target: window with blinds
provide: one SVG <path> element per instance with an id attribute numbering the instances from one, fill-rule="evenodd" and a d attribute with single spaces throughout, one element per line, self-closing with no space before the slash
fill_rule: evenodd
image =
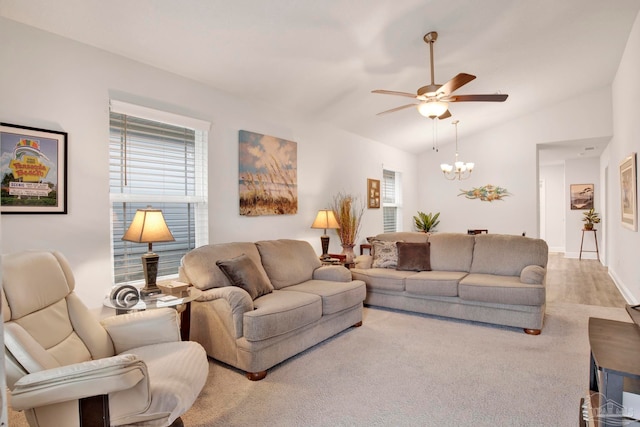
<path id="1" fill-rule="evenodd" d="M 153 243 L 153 251 L 160 255 L 157 277 L 176 276 L 181 258 L 187 251 L 207 243 L 208 229 L 206 146 L 208 127 L 199 129 L 128 115 L 128 104 L 112 103 L 110 118 L 110 140 L 109 144 L 110 162 L 110 187 L 114 283 L 122 283 L 143 280 L 141 257 L 148 249 L 146 245 L 121 240 L 137 210 L 150 206 L 162 210 L 168 226 L 175 238 L 175 242 Z M 135 113 L 144 112 L 145 108 L 130 108 Z M 168 115 L 172 123 L 178 121 L 174 115 Z M 163 118 L 162 112 L 158 112 L 158 117 Z"/>
<path id="2" fill-rule="evenodd" d="M 383 197 L 383 232 L 392 232 L 399 231 L 399 213 L 400 209 L 399 198 L 399 182 L 398 175 L 396 172 L 388 170 L 383 170 L 383 181 L 382 185 Z"/>

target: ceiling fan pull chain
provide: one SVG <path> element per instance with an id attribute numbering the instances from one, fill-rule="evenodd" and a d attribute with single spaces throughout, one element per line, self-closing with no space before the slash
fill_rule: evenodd
<path id="1" fill-rule="evenodd" d="M 432 119 L 433 126 L 432 127 L 432 136 L 433 150 L 437 152 L 439 152 L 438 144 L 437 131 L 437 126 L 438 120 L 434 119 Z"/>

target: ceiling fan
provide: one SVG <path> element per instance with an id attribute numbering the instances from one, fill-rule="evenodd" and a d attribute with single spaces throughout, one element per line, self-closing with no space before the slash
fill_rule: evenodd
<path id="1" fill-rule="evenodd" d="M 416 94 L 404 92 L 384 90 L 373 90 L 372 93 L 402 96 L 416 99 L 419 102 L 405 105 L 378 113 L 377 115 L 385 114 L 405 109 L 411 107 L 416 107 L 421 115 L 434 119 L 444 119 L 451 116 L 448 107 L 448 102 L 470 102 L 474 101 L 491 102 L 504 102 L 509 95 L 503 94 L 465 95 L 453 95 L 452 93 L 461 87 L 477 78 L 471 74 L 461 73 L 457 75 L 443 85 L 436 85 L 434 79 L 434 69 L 433 46 L 438 36 L 437 32 L 433 31 L 426 34 L 423 38 L 430 48 L 430 61 L 431 83 L 418 89 Z"/>

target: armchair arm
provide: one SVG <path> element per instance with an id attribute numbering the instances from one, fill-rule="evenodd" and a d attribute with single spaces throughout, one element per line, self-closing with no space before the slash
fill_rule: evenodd
<path id="1" fill-rule="evenodd" d="M 111 393 L 132 388 L 141 381 L 147 381 L 147 366 L 133 354 L 124 354 L 118 356 L 79 363 L 41 371 L 26 375 L 16 382 L 12 391 L 11 404 L 14 409 L 19 410 L 27 409 L 79 399 L 92 396 Z M 146 386 L 147 393 L 146 400 L 150 399 L 148 382 Z"/>
<path id="2" fill-rule="evenodd" d="M 202 295 L 195 301 L 202 302 L 220 300 L 224 300 L 232 314 L 232 319 L 235 330 L 234 337 L 239 338 L 243 334 L 243 316 L 245 312 L 254 311 L 254 306 L 253 301 L 247 291 L 239 287 L 233 286 L 224 286 L 226 287 L 212 288 L 202 292 Z"/>
<path id="3" fill-rule="evenodd" d="M 339 265 L 328 265 L 326 266 L 321 266 L 314 270 L 313 275 L 313 279 L 319 280 L 323 280 L 341 282 L 350 282 L 352 279 L 351 274 L 349 270 Z"/>
<path id="4" fill-rule="evenodd" d="M 115 350 L 118 354 L 137 347 L 160 343 L 180 341 L 180 334 L 178 316 L 176 310 L 169 308 L 156 309 L 113 316 L 101 320 L 101 323 L 113 341 Z"/>

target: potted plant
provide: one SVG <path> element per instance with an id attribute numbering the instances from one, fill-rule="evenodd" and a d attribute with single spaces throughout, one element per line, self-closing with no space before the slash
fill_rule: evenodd
<path id="1" fill-rule="evenodd" d="M 440 214 L 439 212 L 434 214 L 430 213 L 427 214 L 423 212 L 418 211 L 418 215 L 413 217 L 415 223 L 415 227 L 418 231 L 425 232 L 435 231 L 435 227 L 441 222 L 438 219 Z"/>
<path id="2" fill-rule="evenodd" d="M 341 192 L 334 196 L 333 201 L 330 207 L 333 211 L 338 224 L 340 227 L 336 232 L 341 242 L 343 249 L 342 253 L 346 256 L 346 262 L 350 263 L 353 262 L 354 256 L 353 248 L 355 244 L 361 223 L 361 219 L 364 211 L 364 205 L 361 201 L 359 202 L 357 197 L 347 193 Z"/>
<path id="3" fill-rule="evenodd" d="M 594 211 L 594 208 L 592 208 L 582 214 L 585 216 L 582 219 L 583 222 L 585 222 L 584 229 L 587 230 L 592 230 L 594 225 L 595 224 L 600 223 L 601 220 L 598 213 Z"/>

